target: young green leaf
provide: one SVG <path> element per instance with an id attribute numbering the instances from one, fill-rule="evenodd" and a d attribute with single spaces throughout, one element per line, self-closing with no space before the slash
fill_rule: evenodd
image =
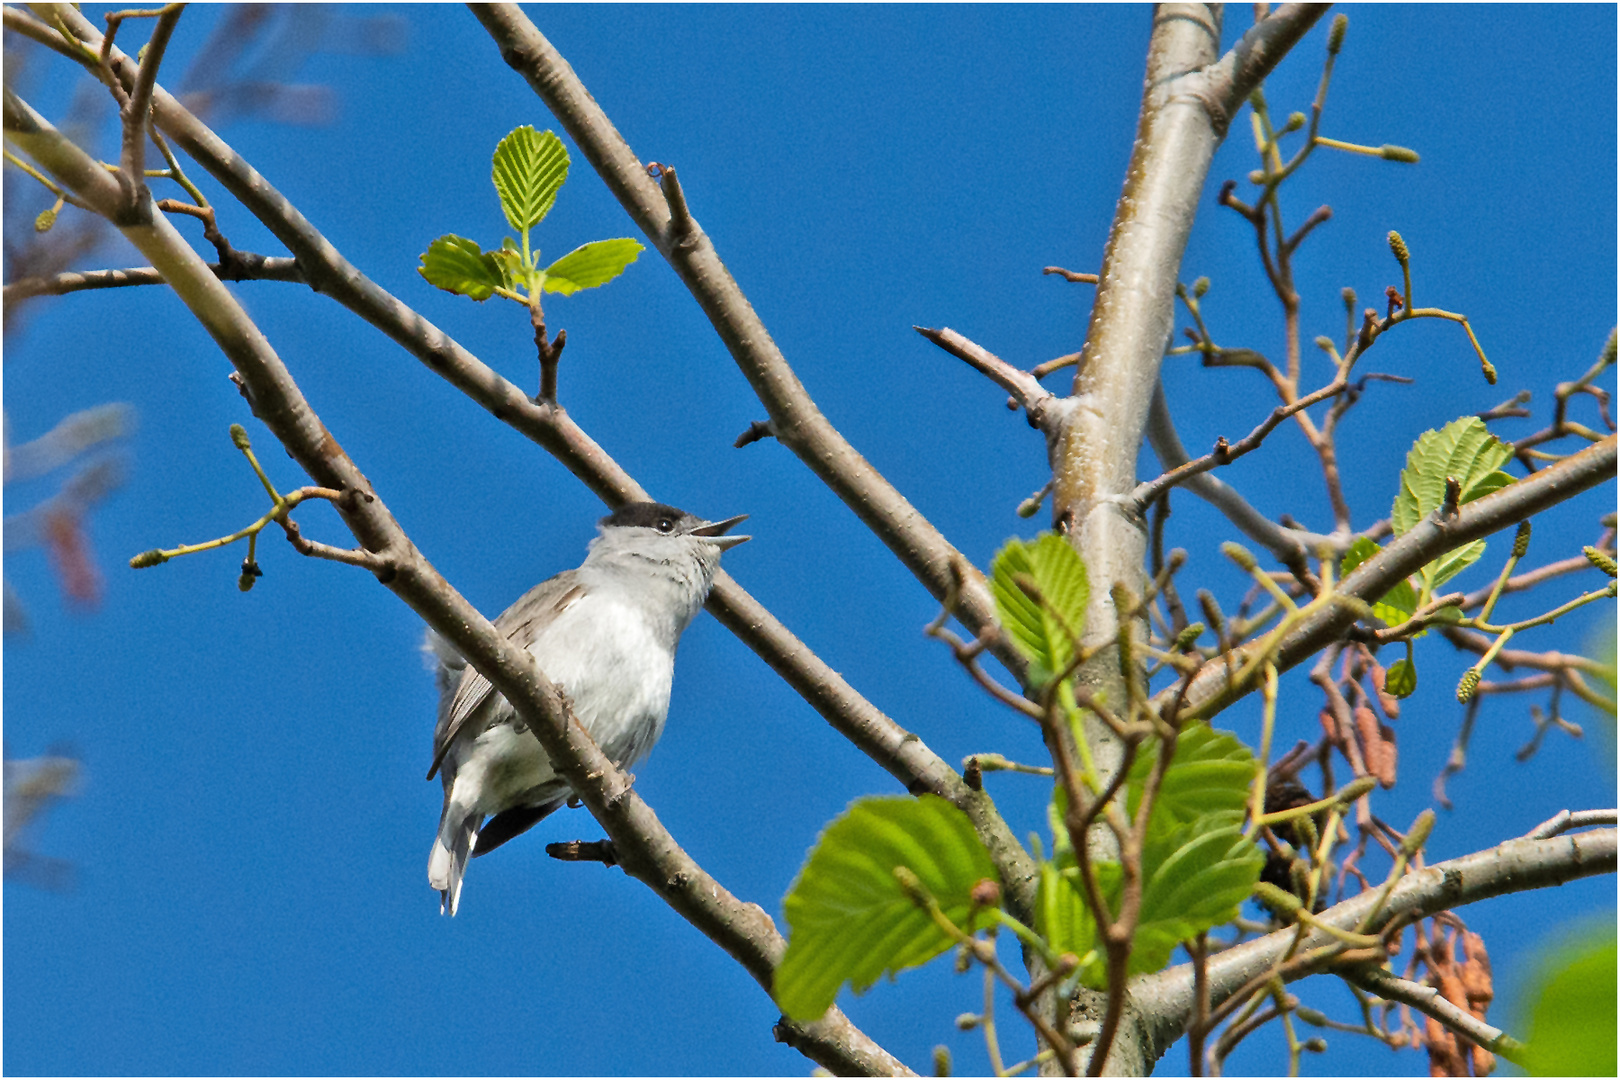
<path id="1" fill-rule="evenodd" d="M 1162 780 L 1149 822 L 1149 837 L 1162 834 L 1208 814 L 1243 812 L 1255 771 L 1254 755 L 1232 734 L 1212 729 L 1206 722 L 1189 724 L 1178 736 L 1171 763 Z M 1127 778 L 1127 811 L 1133 821 L 1160 745 L 1156 738 L 1140 747 Z"/>
<path id="2" fill-rule="evenodd" d="M 1078 872 L 1072 853 L 1068 853 L 1041 864 L 1041 878 L 1037 895 L 1036 930 L 1056 953 L 1070 952 L 1084 960 L 1098 945 L 1096 924 L 1081 893 Z M 1117 912 L 1121 879 L 1119 864 L 1103 860 L 1095 864 L 1100 889 L 1111 914 Z"/>
<path id="3" fill-rule="evenodd" d="M 1144 846 L 1142 864 L 1144 884 L 1138 924 L 1127 973 L 1148 973 L 1164 968 L 1178 942 L 1236 918 L 1243 901 L 1251 894 L 1265 860 L 1256 844 L 1242 838 L 1242 811 L 1208 813 L 1149 838 Z M 1084 900 L 1073 855 L 1065 855 L 1043 866 L 1037 911 L 1037 930 L 1056 952 L 1071 951 L 1083 959 L 1098 943 L 1097 927 Z M 1121 872 L 1117 862 L 1096 862 L 1098 882 L 1112 917 L 1118 910 Z M 1083 983 L 1101 989 L 1106 983 L 1106 968 L 1102 956 L 1094 956 L 1079 969 Z"/>
<path id="4" fill-rule="evenodd" d="M 1038 688 L 1067 666 L 1073 656 L 1073 639 L 1082 632 L 1090 594 L 1086 565 L 1062 537 L 1045 532 L 1029 544 L 1016 538 L 1009 540 L 991 562 L 990 584 L 1002 626 L 1015 646 L 1031 663 L 1030 684 Z M 1019 586 L 1019 578 L 1028 580 L 1045 602 L 1044 606 Z"/>
<path id="5" fill-rule="evenodd" d="M 834 1002 L 839 987 L 847 981 L 860 994 L 882 974 L 920 965 L 950 948 L 952 940 L 904 889 L 894 873 L 897 866 L 909 869 L 951 922 L 966 929 L 972 906 L 969 893 L 981 879 L 998 880 L 994 865 L 964 812 L 935 795 L 861 798 L 823 831 L 783 904 L 790 931 L 788 946 L 774 977 L 774 996 L 786 1016 L 800 1020 L 819 1019 Z"/>
<path id="6" fill-rule="evenodd" d="M 1426 431 L 1412 447 L 1401 475 L 1401 489 L 1393 504 L 1391 521 L 1395 534 L 1403 534 L 1443 504 L 1447 478 L 1455 478 L 1460 486 L 1459 506 L 1507 486 L 1516 479 L 1499 468 L 1512 457 L 1512 449 L 1495 438 L 1478 417 L 1469 416 L 1454 421 L 1439 431 Z M 1454 550 L 1425 566 L 1420 573 L 1425 596 L 1480 558 L 1486 548 L 1483 539 Z"/>
<path id="7" fill-rule="evenodd" d="M 618 276 L 629 264 L 635 262 L 644 247 L 634 239 L 623 238 L 591 242 L 583 245 L 545 268 L 544 290 L 568 296 L 581 289 L 596 287 Z"/>
<path id="8" fill-rule="evenodd" d="M 1156 971 L 1165 966 L 1178 942 L 1237 918 L 1242 903 L 1251 893 L 1266 859 L 1257 845 L 1242 836 L 1241 812 L 1204 815 L 1156 839 L 1150 835 L 1143 852 L 1144 887 L 1139 922 L 1129 967 L 1130 974 Z"/>
<path id="9" fill-rule="evenodd" d="M 433 241 L 426 252 L 420 256 L 419 272 L 430 284 L 447 291 L 468 296 L 480 303 L 492 295 L 495 288 L 506 284 L 501 269 L 491 254 L 482 252 L 475 241 L 454 235 L 445 235 Z"/>
<path id="10" fill-rule="evenodd" d="M 1403 534 L 1443 503 L 1447 477 L 1455 477 L 1461 486 L 1460 503 L 1466 503 L 1513 483 L 1514 477 L 1498 469 L 1512 457 L 1512 449 L 1495 438 L 1478 417 L 1468 416 L 1452 422 L 1439 431 L 1429 431 L 1420 436 L 1409 453 L 1401 477 L 1401 489 L 1393 504 L 1391 522 L 1396 535 Z"/>
<path id="11" fill-rule="evenodd" d="M 522 291 L 527 289 L 528 281 L 521 254 L 513 249 L 504 246 L 486 253 L 492 259 L 502 277 L 502 285 L 512 291 Z M 510 237 L 505 243 L 510 243 Z"/>
<path id="12" fill-rule="evenodd" d="M 1417 596 L 1409 581 L 1401 580 L 1373 605 L 1373 615 L 1391 627 L 1404 623 L 1417 609 Z M 1361 536 L 1355 540 L 1345 554 L 1341 564 L 1341 579 L 1349 574 L 1369 558 L 1380 550 L 1376 542 Z"/>
<path id="13" fill-rule="evenodd" d="M 507 220 L 514 230 L 528 231 L 546 216 L 567 176 L 569 157 L 558 136 L 551 131 L 537 132 L 532 126 L 524 125 L 515 129 L 499 143 L 493 155 L 492 176 Z"/>
<path id="14" fill-rule="evenodd" d="M 1411 657 L 1397 661 L 1387 669 L 1385 680 L 1385 692 L 1393 697 L 1403 699 L 1414 693 L 1417 685 L 1417 674 Z"/>

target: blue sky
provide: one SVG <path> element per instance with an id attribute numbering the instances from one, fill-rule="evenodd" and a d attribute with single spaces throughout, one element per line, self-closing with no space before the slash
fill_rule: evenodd
<path id="1" fill-rule="evenodd" d="M 111 400 L 131 403 L 141 425 L 122 447 L 129 477 L 89 527 L 106 593 L 94 614 L 66 606 L 39 549 L 9 555 L 4 574 L 31 611 L 32 634 L 5 643 L 5 738 L 14 757 L 68 744 L 84 762 L 83 792 L 53 811 L 31 846 L 76 867 L 71 891 L 5 885 L 5 1072 L 21 1073 L 807 1073 L 810 1063 L 770 1039 L 776 1009 L 739 968 L 645 889 L 616 871 L 551 862 L 545 842 L 601 835 L 585 811 L 563 812 L 469 871 L 461 916 L 443 920 L 424 870 L 442 796 L 425 781 L 435 704 L 414 615 L 362 571 L 301 558 L 267 533 L 252 594 L 235 589 L 239 548 L 129 572 L 134 552 L 222 535 L 263 513 L 263 494 L 226 435 L 240 421 L 284 489 L 303 479 L 225 379 L 228 367 L 172 295 L 121 289 L 40 303 L 6 350 L 4 401 L 13 442 L 38 436 L 68 412 Z M 1080 347 L 1092 289 L 1040 276 L 1044 264 L 1096 270 L 1131 146 L 1149 24 L 1145 7 L 585 7 L 532 11 L 642 159 L 676 164 L 694 212 L 820 406 L 871 461 L 981 567 L 1006 538 L 1038 530 L 1012 510 L 1046 478 L 1042 445 L 996 390 L 910 330 L 947 324 L 1025 368 Z M 1615 10 L 1610 7 L 1355 7 L 1322 130 L 1334 138 L 1418 149 L 1417 167 L 1322 151 L 1283 194 L 1294 223 L 1323 202 L 1335 212 L 1299 255 L 1305 336 L 1342 334 L 1341 286 L 1372 300 L 1399 277 L 1383 236 L 1404 233 L 1422 300 L 1468 313 L 1502 380 L 1488 388 L 1457 326 L 1413 324 L 1381 340 L 1366 367 L 1413 377 L 1414 385 L 1375 384 L 1341 429 L 1348 496 L 1360 528 L 1387 514 L 1405 452 L 1419 433 L 1529 388 L 1538 417 L 1501 426 L 1513 438 L 1548 420 L 1553 386 L 1586 370 L 1615 319 Z M 652 252 L 605 288 L 547 302 L 553 325 L 568 328 L 560 399 L 587 431 L 658 497 L 710 518 L 748 512 L 754 541 L 727 556 L 726 567 L 852 683 L 951 762 L 984 750 L 1033 761 L 1040 741 L 1026 722 L 990 704 L 920 629 L 937 610 L 926 593 L 785 448 L 730 444 L 763 411 L 674 273 Z M 359 267 L 521 386 L 537 377 L 524 313 L 437 292 L 415 274 L 416 256 L 446 231 L 496 244 L 506 231 L 488 174 L 494 144 L 516 125 L 556 126 L 463 8 L 401 7 L 404 53 L 318 53 L 278 78 L 331 87 L 338 114 L 322 128 L 243 120 L 220 131 Z M 578 563 L 602 506 L 559 466 L 344 310 L 294 284 L 234 285 L 321 415 L 428 558 L 491 616 L 537 580 Z M 683 640 L 666 737 L 638 771 L 637 788 L 687 850 L 733 892 L 780 917 L 780 901 L 818 830 L 854 797 L 897 789 L 707 615 Z M 1556 734 L 1524 765 L 1529 700 L 1488 700 L 1429 851 L 1437 859 L 1489 847 L 1562 809 L 1614 805 L 1613 741 L 1589 711 L 1584 744 Z M 1254 167 L 1246 114 L 1216 158 L 1181 276 L 1213 279 L 1204 308 L 1219 341 L 1281 354 L 1281 318 L 1265 290 L 1248 225 L 1213 203 L 1221 181 Z M 979 990 L 940 966 L 843 1001 L 856 1023 L 919 1071 L 944 1043 L 966 1073 L 986 1068 L 982 1041 L 951 1026 Z M 1465 909 L 1497 961 L 1497 1020 L 1509 1022 L 1539 946 L 1569 918 L 1613 911 L 1614 880 L 1605 878 Z M 1401 783 L 1373 807 L 1400 828 L 1425 807 L 1462 715 L 1449 693 L 1465 662 L 1429 639 L 1419 645 L 1420 688 L 1399 722 Z M 1185 443 L 1242 436 L 1275 405 L 1257 375 L 1170 358 L 1163 377 Z M 1264 511 L 1328 527 L 1320 476 L 1290 427 L 1222 475 Z M 535 238 L 549 256 L 635 229 L 577 152 L 571 177 Z M 1244 584 L 1217 551 L 1234 530 L 1183 495 L 1169 541 L 1190 551 L 1186 579 L 1235 606 Z M 1538 522 L 1531 561 L 1573 555 L 1614 502 L 1612 486 Z M 1307 1072 L 1426 1073 L 1425 1056 L 1334 1035 Z M 1275 114 L 1309 107 L 1324 52 L 1325 20 L 1267 84 Z M 988 783 L 1019 833 L 1044 827 L 1042 781 L 995 775 Z M 1608 603 L 1523 638 L 1524 647 L 1577 649 L 1615 610 Z M 1315 736 L 1317 696 L 1299 676 L 1285 680 L 1281 744 Z M 280 255 L 274 240 L 221 194 L 223 229 L 238 247 Z M 218 13 L 199 6 L 182 19 L 166 71 L 180 73 Z M 47 116 L 62 116 L 73 82 L 53 58 L 28 93 Z M 1231 1059 L 1235 1073 L 1282 1069 L 1281 1034 L 1267 1030 Z M 317 506 L 298 514 L 307 535 L 347 545 L 336 517 Z M 1353 1003 L 1340 986 L 1318 979 L 1304 998 L 1348 1020 Z M 1260 706 L 1245 701 L 1217 721 L 1253 743 Z M 49 493 L 54 479 L 6 491 L 8 515 Z M 1461 584 L 1476 587 L 1500 566 L 1501 540 Z M 1590 574 L 1553 587 L 1549 605 L 1597 582 Z M 93 265 L 138 261 L 116 240 Z M 1232 6 L 1227 42 L 1247 25 L 1248 7 Z M 338 22 L 322 38 L 345 46 L 354 24 Z M 1181 1046 L 1160 1071 L 1185 1072 Z"/>

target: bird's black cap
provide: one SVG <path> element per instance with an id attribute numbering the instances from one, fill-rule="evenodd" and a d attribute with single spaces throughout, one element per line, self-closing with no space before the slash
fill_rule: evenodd
<path id="1" fill-rule="evenodd" d="M 666 504 L 651 502 L 635 502 L 626 504 L 600 520 L 599 524 L 604 527 L 636 527 L 659 528 L 660 523 L 668 523 L 661 531 L 666 531 L 688 516 L 684 511 Z"/>

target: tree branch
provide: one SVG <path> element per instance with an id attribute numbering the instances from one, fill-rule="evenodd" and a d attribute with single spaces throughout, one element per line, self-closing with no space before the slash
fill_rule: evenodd
<path id="1" fill-rule="evenodd" d="M 1338 591 L 1370 602 L 1382 596 L 1393 586 L 1444 553 L 1512 525 L 1616 476 L 1616 435 L 1484 497 L 1461 506 L 1449 519 L 1433 514 L 1358 567 L 1340 585 Z M 1288 669 L 1344 635 L 1359 617 L 1348 606 L 1329 604 L 1306 618 L 1277 643 L 1275 661 L 1279 671 Z M 1229 673 L 1248 663 L 1260 645 L 1253 642 L 1205 664 L 1186 694 L 1188 716 L 1211 717 L 1248 692 L 1249 688 L 1231 685 Z M 1170 689 L 1155 696 L 1155 705 L 1170 701 Z"/>
<path id="2" fill-rule="evenodd" d="M 502 59 L 524 77 L 582 151 L 623 207 L 688 287 L 769 414 L 773 433 L 852 509 L 939 601 L 954 587 L 950 566 L 961 555 L 843 436 L 818 409 L 696 220 L 690 216 L 672 170 L 663 170 L 666 181 L 662 191 L 566 61 L 516 5 L 471 5 L 472 11 L 500 49 Z M 961 590 L 959 617 L 975 635 L 994 621 L 994 605 L 981 573 L 974 569 Z M 995 655 L 1016 674 L 1023 674 L 1025 661 L 1009 644 L 998 643 Z"/>
<path id="3" fill-rule="evenodd" d="M 1340 973 L 1346 980 L 1386 1000 L 1404 1004 L 1434 1018 L 1446 1027 L 1464 1036 L 1482 1048 L 1523 1066 L 1524 1044 L 1447 1000 L 1437 988 L 1417 983 L 1394 975 L 1379 967 L 1367 965 Z"/>
<path id="4" fill-rule="evenodd" d="M 146 224 L 120 226 L 198 318 L 237 370 L 253 410 L 319 485 L 357 495 L 333 503 L 362 546 L 377 560 L 377 577 L 472 663 L 516 709 L 557 769 L 615 842 L 626 872 L 647 884 L 679 913 L 727 951 L 768 991 L 785 943 L 766 912 L 731 895 L 682 850 L 631 787 L 629 779 L 598 748 L 571 713 L 563 697 L 526 652 L 509 641 L 447 583 L 416 548 L 308 404 L 280 358 L 229 293 L 164 216 L 153 213 Z M 7 89 L 4 116 L 7 136 L 109 219 L 126 204 L 119 183 Z M 834 1009 L 820 1021 L 796 1026 L 808 1056 L 839 1071 L 892 1074 L 906 1069 Z"/>
<path id="5" fill-rule="evenodd" d="M 1393 888 L 1385 905 L 1361 932 L 1378 933 L 1397 919 L 1406 922 L 1501 895 L 1560 885 L 1571 880 L 1614 872 L 1616 865 L 1616 830 L 1611 828 L 1539 840 L 1514 839 L 1483 851 L 1407 873 Z M 1312 929 L 1302 935 L 1291 926 L 1209 957 L 1206 968 L 1212 1009 L 1249 982 L 1269 970 L 1290 953 L 1302 954 L 1335 941 L 1327 930 Z M 1135 980 L 1131 995 L 1151 1042 L 1152 1062 L 1180 1037 L 1195 1008 L 1193 965 L 1184 964 Z M 1317 922 L 1343 930 L 1360 930 L 1373 911 L 1380 890 L 1369 890 L 1314 917 Z M 1322 969 L 1305 964 L 1283 975 L 1291 981 Z"/>
<path id="6" fill-rule="evenodd" d="M 152 267 L 129 268 L 59 273 L 48 278 L 28 277 L 4 286 L 4 303 L 8 305 L 42 295 L 63 295 L 80 291 L 165 284 L 162 276 Z M 264 280 L 301 283 L 304 279 L 295 259 L 283 257 L 269 257 L 239 251 L 238 255 L 244 262 L 239 265 L 208 264 L 208 269 L 223 281 Z"/>

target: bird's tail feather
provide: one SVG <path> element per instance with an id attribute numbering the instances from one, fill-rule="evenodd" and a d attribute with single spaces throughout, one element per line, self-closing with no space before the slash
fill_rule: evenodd
<path id="1" fill-rule="evenodd" d="M 431 853 L 428 871 L 429 885 L 441 891 L 441 914 L 447 913 L 453 917 L 457 912 L 464 873 L 484 817 L 481 812 L 470 810 L 452 801 L 447 795 L 438 834 Z"/>

